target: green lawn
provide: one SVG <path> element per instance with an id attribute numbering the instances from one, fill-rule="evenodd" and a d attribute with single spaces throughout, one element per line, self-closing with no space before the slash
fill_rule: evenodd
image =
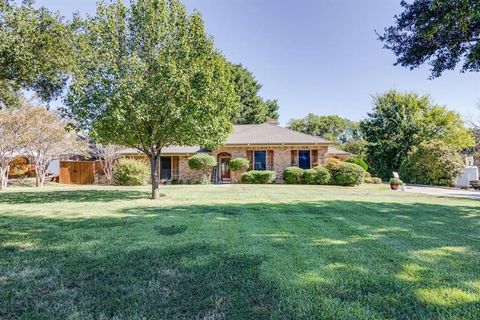
<path id="1" fill-rule="evenodd" d="M 480 201 L 437 197 L 389 191 L 386 186 L 367 186 L 356 188 L 275 185 L 269 186 L 168 186 L 162 187 L 163 198 L 156 203 L 148 199 L 148 188 L 92 187 L 88 188 L 48 187 L 41 193 L 31 188 L 19 187 L 0 194 L 0 319 L 86 319 L 422 319 L 478 319 L 480 315 Z"/>

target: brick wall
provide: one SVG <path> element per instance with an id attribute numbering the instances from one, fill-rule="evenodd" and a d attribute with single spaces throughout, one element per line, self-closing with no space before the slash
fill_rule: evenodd
<path id="1" fill-rule="evenodd" d="M 245 147 L 225 147 L 218 149 L 213 150 L 212 154 L 216 157 L 221 153 L 227 153 L 231 154 L 232 158 L 246 158 L 246 150 L 274 150 L 274 166 L 273 170 L 277 172 L 277 182 L 283 182 L 283 172 L 287 167 L 291 166 L 291 150 L 318 150 L 318 162 L 322 163 L 327 159 L 328 146 L 284 146 L 280 147 L 264 146 L 247 146 Z"/>
<path id="2" fill-rule="evenodd" d="M 188 163 L 189 157 L 187 156 L 180 156 L 179 159 L 179 180 L 183 183 L 193 183 L 200 180 L 203 173 L 199 170 L 194 170 L 190 169 Z"/>
<path id="3" fill-rule="evenodd" d="M 318 150 L 318 163 L 321 164 L 327 159 L 328 146 L 281 146 L 277 147 L 267 146 L 246 146 L 244 147 L 223 147 L 212 151 L 212 155 L 217 158 L 220 153 L 227 153 L 231 155 L 231 158 L 246 158 L 246 150 L 254 150 L 252 151 L 261 150 L 259 151 L 267 150 L 273 150 L 274 154 L 274 160 L 273 169 L 277 174 L 277 182 L 283 182 L 283 172 L 287 167 L 291 166 L 291 150 Z M 201 171 L 189 169 L 188 162 L 189 156 L 179 156 L 179 170 L 178 179 L 183 183 L 193 183 L 200 180 L 202 175 Z M 146 156 L 139 156 L 138 159 L 146 159 Z"/>

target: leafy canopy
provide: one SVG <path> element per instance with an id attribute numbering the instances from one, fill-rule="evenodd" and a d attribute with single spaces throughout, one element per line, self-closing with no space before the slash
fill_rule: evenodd
<path id="1" fill-rule="evenodd" d="M 32 90 L 46 102 L 57 97 L 61 94 L 67 79 L 67 72 L 73 68 L 72 44 L 73 36 L 71 25 L 65 23 L 59 14 L 50 11 L 44 7 L 34 8 L 34 1 L 25 1 L 19 6 L 12 1 L 0 0 L 0 106 L 19 104 L 20 100 L 19 89 Z"/>
<path id="2" fill-rule="evenodd" d="M 293 130 L 320 137 L 339 143 L 344 143 L 351 140 L 361 138 L 361 134 L 357 123 L 351 120 L 335 115 L 329 115 L 321 116 L 310 113 L 303 119 L 291 119 L 289 123 L 289 128 Z"/>
<path id="3" fill-rule="evenodd" d="M 214 47 L 213 39 L 205 33 L 204 24 L 198 11 L 189 15 L 184 5 L 176 0 L 132 0 L 129 8 L 120 0 L 108 5 L 102 3 L 98 5 L 96 16 L 85 21 L 82 33 L 77 44 L 80 67 L 73 79 L 66 102 L 68 107 L 66 111 L 72 117 L 100 143 L 126 145 L 137 149 L 150 156 L 152 168 L 157 165 L 162 148 L 174 145 L 217 145 L 223 142 L 232 129 L 231 118 L 238 106 L 238 99 L 231 80 L 230 70 L 223 57 Z M 157 181 L 156 170 L 152 170 L 153 192 L 156 199 Z"/>
<path id="4" fill-rule="evenodd" d="M 238 112 L 234 115 L 233 120 L 235 124 L 259 124 L 264 123 L 270 120 L 278 120 L 279 116 L 278 111 L 279 108 L 277 100 L 265 100 L 259 96 L 259 92 L 262 86 L 255 78 L 252 73 L 240 64 L 230 64 L 232 74 L 236 92 L 240 100 L 241 106 Z"/>
<path id="5" fill-rule="evenodd" d="M 414 69 L 427 62 L 431 65 L 431 77 L 438 77 L 446 70 L 453 70 L 457 64 L 462 63 L 461 72 L 472 71 L 478 72 L 480 68 L 480 2 L 476 0 L 416 0 L 411 3 L 404 1 L 400 2 L 404 11 L 397 17 L 394 25 L 385 29 L 383 34 L 379 36 L 379 40 L 383 41 L 386 48 L 392 50 L 397 57 L 397 64 Z"/>
<path id="6" fill-rule="evenodd" d="M 442 141 L 452 148 L 458 151 L 473 145 L 474 141 L 470 131 L 466 128 L 462 119 L 458 113 L 448 110 L 444 107 L 433 104 L 429 96 L 421 96 L 415 93 L 403 93 L 395 91 L 390 91 L 384 94 L 374 97 L 374 109 L 361 124 L 363 135 L 367 143 L 367 156 L 374 173 L 383 178 L 391 177 L 392 171 L 398 171 L 401 163 L 413 146 L 416 146 L 425 141 L 437 140 Z"/>

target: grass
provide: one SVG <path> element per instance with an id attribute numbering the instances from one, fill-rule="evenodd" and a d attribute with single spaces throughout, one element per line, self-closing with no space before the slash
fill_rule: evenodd
<path id="1" fill-rule="evenodd" d="M 480 312 L 480 202 L 467 199 L 437 197 L 390 191 L 384 186 L 349 188 L 274 185 L 270 186 L 162 186 L 162 199 L 156 203 L 148 199 L 148 188 L 81 187 L 48 187 L 41 193 L 32 188 L 18 187 L 0 194 L 0 319 L 6 319 L 350 319 L 478 319 Z"/>

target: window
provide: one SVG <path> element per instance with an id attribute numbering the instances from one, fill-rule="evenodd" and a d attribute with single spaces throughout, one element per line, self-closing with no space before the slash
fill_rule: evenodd
<path id="1" fill-rule="evenodd" d="M 254 151 L 254 170 L 266 170 L 266 151 Z"/>
<path id="2" fill-rule="evenodd" d="M 171 167 L 172 169 L 172 164 L 171 157 L 161 157 L 161 163 L 160 168 L 161 166 L 160 175 L 160 179 L 163 180 L 171 180 L 172 176 L 172 172 Z"/>
<path id="3" fill-rule="evenodd" d="M 311 168 L 310 155 L 310 150 L 299 150 L 298 153 L 299 163 L 299 167 L 303 169 L 309 169 Z"/>

